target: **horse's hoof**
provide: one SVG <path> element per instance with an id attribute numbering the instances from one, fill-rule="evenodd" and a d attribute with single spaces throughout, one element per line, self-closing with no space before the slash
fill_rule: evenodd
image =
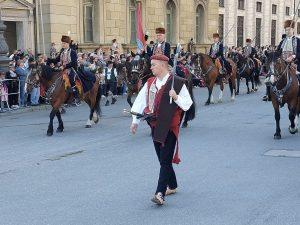
<path id="1" fill-rule="evenodd" d="M 250 91 L 247 91 L 247 94 L 250 94 Z"/>
<path id="2" fill-rule="evenodd" d="M 182 126 L 182 128 L 187 128 L 188 124 L 187 123 L 183 123 Z"/>
<path id="3" fill-rule="evenodd" d="M 47 136 L 52 136 L 53 135 L 53 131 L 47 131 Z"/>
<path id="4" fill-rule="evenodd" d="M 58 127 L 56 131 L 58 133 L 62 133 L 64 130 L 64 128 L 62 127 Z"/>
<path id="5" fill-rule="evenodd" d="M 60 113 L 63 114 L 67 113 L 65 112 L 67 111 L 63 108 L 62 108 Z"/>
<path id="6" fill-rule="evenodd" d="M 207 106 L 211 104 L 208 102 L 205 103 L 206 107 Z"/>
<path id="7" fill-rule="evenodd" d="M 89 125 L 85 125 L 85 128 L 91 128 L 93 126 Z"/>
<path id="8" fill-rule="evenodd" d="M 239 92 L 236 92 L 235 95 L 239 95 Z"/>
<path id="9" fill-rule="evenodd" d="M 218 103 L 222 103 L 223 102 L 221 98 L 220 100 L 219 98 Z"/>
<path id="10" fill-rule="evenodd" d="M 296 134 L 298 132 L 298 128 L 292 128 L 290 125 L 289 127 L 289 132 L 292 134 Z"/>
<path id="11" fill-rule="evenodd" d="M 96 125 L 99 121 L 99 119 L 96 119 L 94 122 Z"/>
<path id="12" fill-rule="evenodd" d="M 281 139 L 281 134 L 276 134 L 275 132 L 274 137 L 274 139 L 277 140 Z"/>

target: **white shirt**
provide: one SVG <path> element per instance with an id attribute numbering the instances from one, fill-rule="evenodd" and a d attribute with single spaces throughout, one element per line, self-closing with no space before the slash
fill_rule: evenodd
<path id="1" fill-rule="evenodd" d="M 292 37 L 287 37 L 285 43 L 285 45 L 283 47 L 283 52 L 293 52 L 293 41 Z"/>
<path id="2" fill-rule="evenodd" d="M 133 105 L 131 109 L 131 112 L 139 113 L 142 114 L 147 106 L 147 91 L 148 89 L 147 82 L 140 91 L 136 99 L 135 100 Z M 178 97 L 176 101 L 174 101 L 183 111 L 187 111 L 191 106 L 193 103 L 187 88 L 185 84 L 184 84 L 181 89 L 178 95 L 176 96 Z M 168 74 L 161 80 L 157 78 L 155 84 L 158 91 L 160 90 L 162 86 L 166 83 L 170 75 L 171 74 Z M 141 121 L 135 117 L 137 116 L 132 115 L 133 119 L 132 123 L 135 123 L 137 124 Z"/>
<path id="3" fill-rule="evenodd" d="M 114 74 L 117 79 L 117 72 L 115 68 L 110 69 L 108 68 L 107 67 L 107 72 L 106 77 L 107 75 L 107 80 L 110 80 L 111 79 L 111 75 L 113 69 L 114 70 Z"/>

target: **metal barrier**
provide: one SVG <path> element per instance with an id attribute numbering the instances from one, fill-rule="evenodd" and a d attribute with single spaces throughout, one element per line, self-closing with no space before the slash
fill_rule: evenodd
<path id="1" fill-rule="evenodd" d="M 18 106 L 20 106 L 20 80 L 18 79 L 3 79 L 5 80 L 0 80 L 0 112 L 6 112 L 4 111 L 11 110 L 12 110 L 8 102 L 8 96 L 15 95 L 19 96 L 18 97 Z M 10 93 L 8 91 L 8 85 L 4 83 L 8 82 L 11 81 L 18 82 L 18 92 Z M 4 102 L 6 102 L 6 104 L 7 110 L 5 110 L 4 106 Z M 6 99 L 2 100 L 4 96 L 4 98 Z"/>

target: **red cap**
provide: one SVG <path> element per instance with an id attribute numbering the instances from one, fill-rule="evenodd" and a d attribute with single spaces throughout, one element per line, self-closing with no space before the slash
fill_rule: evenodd
<path id="1" fill-rule="evenodd" d="M 155 54 L 157 55 L 153 55 L 151 58 L 151 60 L 155 60 L 164 61 L 168 62 L 169 60 L 170 59 L 166 56 L 162 54 Z"/>

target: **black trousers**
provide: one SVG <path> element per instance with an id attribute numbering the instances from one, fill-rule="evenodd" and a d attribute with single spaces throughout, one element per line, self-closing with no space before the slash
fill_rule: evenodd
<path id="1" fill-rule="evenodd" d="M 175 149 L 176 143 L 176 137 L 172 131 L 169 131 L 164 146 L 160 143 L 154 141 L 154 145 L 156 152 L 160 165 L 160 170 L 158 183 L 156 193 L 161 192 L 164 196 L 168 185 L 171 189 L 173 189 L 177 188 L 177 182 L 175 173 L 172 165 L 172 161 Z M 153 135 L 153 131 L 152 129 L 152 133 Z"/>
<path id="2" fill-rule="evenodd" d="M 108 81 L 106 84 L 106 93 L 107 91 L 106 96 L 107 98 L 108 94 L 109 91 L 112 92 L 113 95 L 117 95 L 117 82 L 111 81 L 113 82 Z"/>

